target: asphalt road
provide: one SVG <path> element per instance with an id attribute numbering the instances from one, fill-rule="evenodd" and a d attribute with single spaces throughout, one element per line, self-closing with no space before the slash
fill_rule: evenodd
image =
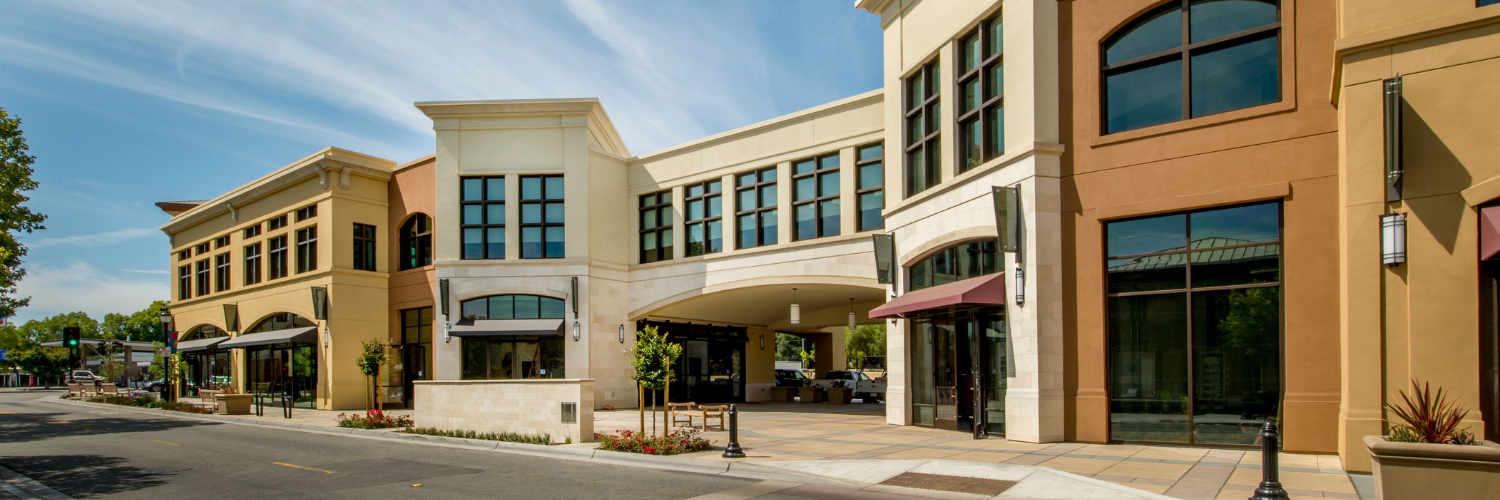
<path id="1" fill-rule="evenodd" d="M 0 390 L 0 464 L 75 498 L 105 497 L 126 499 L 227 498 L 285 499 L 290 498 L 607 498 L 682 499 L 739 487 L 753 481 L 727 477 L 428 446 L 239 425 L 202 422 L 52 403 L 37 399 L 58 396 L 62 391 L 19 392 Z"/>

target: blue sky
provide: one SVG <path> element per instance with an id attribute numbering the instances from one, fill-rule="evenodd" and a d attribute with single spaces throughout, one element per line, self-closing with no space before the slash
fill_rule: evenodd
<path id="1" fill-rule="evenodd" d="M 169 243 L 157 228 L 168 220 L 154 202 L 213 197 L 330 145 L 404 162 L 433 152 L 431 124 L 411 103 L 434 100 L 599 97 L 633 154 L 644 153 L 878 88 L 881 76 L 881 33 L 877 17 L 854 8 L 849 0 L 667 1 L 283 2 L 153 2 L 110 1 L 8 2 L 0 24 L 0 106 L 22 119 L 41 186 L 28 206 L 48 215 L 47 230 L 21 238 L 30 248 L 20 292 L 34 300 L 14 318 L 21 321 L 79 309 L 97 318 L 108 312 L 132 312 L 169 295 Z"/>

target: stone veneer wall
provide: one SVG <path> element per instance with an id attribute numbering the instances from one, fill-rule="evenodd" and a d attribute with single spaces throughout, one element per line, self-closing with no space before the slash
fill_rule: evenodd
<path id="1" fill-rule="evenodd" d="M 526 434 L 549 434 L 556 444 L 571 438 L 573 442 L 584 442 L 593 440 L 593 379 L 525 379 L 521 380 L 448 380 L 415 382 L 415 422 L 417 426 L 451 430 L 484 432 L 506 432 Z M 577 424 L 563 424 L 561 418 L 562 402 L 578 402 Z"/>

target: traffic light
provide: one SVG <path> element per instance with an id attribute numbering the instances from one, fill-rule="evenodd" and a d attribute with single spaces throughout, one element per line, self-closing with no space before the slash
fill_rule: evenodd
<path id="1" fill-rule="evenodd" d="M 64 347 L 74 350 L 78 349 L 80 345 L 80 329 L 77 327 L 65 327 L 63 333 Z"/>

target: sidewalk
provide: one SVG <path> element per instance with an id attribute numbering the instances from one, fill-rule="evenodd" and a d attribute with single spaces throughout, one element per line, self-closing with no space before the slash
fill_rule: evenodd
<path id="1" fill-rule="evenodd" d="M 967 433 L 885 424 L 884 405 L 847 404 L 756 403 L 739 405 L 740 444 L 749 456 L 738 461 L 781 461 L 889 459 L 930 459 L 1018 465 L 1037 465 L 1183 499 L 1242 499 L 1250 496 L 1261 479 L 1259 451 L 1189 447 L 1082 444 L 1078 443 L 1032 444 L 994 438 L 974 441 Z M 1324 498 L 1359 499 L 1355 486 L 1336 455 L 1281 454 L 1280 459 L 1281 481 L 1293 498 Z M 636 430 L 640 425 L 636 409 L 595 412 L 595 432 L 605 433 L 620 429 Z M 702 435 L 719 447 L 726 445 L 729 433 L 712 429 Z M 699 460 L 724 461 L 719 450 L 685 455 Z M 658 430 L 664 429 L 664 418 L 658 410 Z M 647 431 L 652 426 L 648 414 Z"/>
<path id="2" fill-rule="evenodd" d="M 283 418 L 283 409 L 279 406 L 264 406 L 264 416 L 258 416 L 254 414 L 255 409 L 252 405 L 251 414 L 243 415 L 219 415 L 220 417 L 232 419 L 241 419 L 251 421 L 264 421 L 273 420 L 278 422 L 333 427 L 337 427 L 337 416 L 341 414 L 363 414 L 364 410 L 352 410 L 334 411 L 303 408 L 292 408 L 292 419 Z M 414 412 L 408 409 L 384 410 L 388 416 L 411 416 Z M 201 404 L 201 398 L 177 398 L 180 403 Z"/>

